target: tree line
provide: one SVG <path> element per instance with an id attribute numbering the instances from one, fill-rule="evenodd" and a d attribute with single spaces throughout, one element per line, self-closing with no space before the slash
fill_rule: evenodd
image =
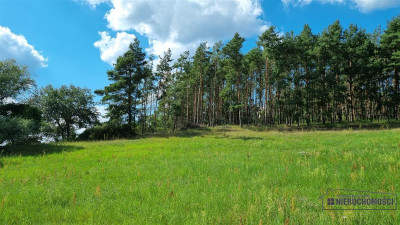
<path id="1" fill-rule="evenodd" d="M 376 29 L 372 34 L 354 24 L 344 29 L 337 20 L 318 34 L 314 34 L 307 24 L 297 36 L 292 31 L 285 34 L 278 33 L 275 27 L 271 26 L 258 37 L 257 46 L 245 54 L 241 51 L 244 40 L 237 32 L 232 39 L 225 44 L 218 42 L 211 47 L 202 42 L 191 58 L 188 51 L 183 52 L 178 59 L 173 61 L 170 49 L 161 56 L 158 64 L 154 68 L 151 56 L 147 61 L 137 39 L 132 43 L 128 52 L 118 58 L 113 70 L 107 72 L 112 84 L 95 92 L 103 97 L 103 103 L 107 104 L 111 120 L 118 124 L 127 123 L 131 132 L 153 132 L 159 129 L 175 129 L 202 125 L 213 126 L 226 124 L 272 126 L 283 124 L 287 126 L 349 122 L 360 120 L 382 120 L 399 119 L 400 94 L 399 89 L 400 55 L 400 17 L 398 16 L 388 22 L 386 30 Z"/>
<path id="2" fill-rule="evenodd" d="M 49 86 L 41 89 L 29 99 L 28 105 L 36 107 L 47 128 L 42 130 L 48 130 L 57 137 L 68 138 L 75 135 L 73 130 L 83 127 L 89 128 L 82 134 L 81 138 L 101 139 L 113 136 L 125 137 L 137 134 L 201 126 L 214 126 L 228 124 L 256 126 L 273 126 L 282 125 L 293 126 L 319 124 L 349 123 L 361 120 L 399 120 L 400 89 L 399 83 L 400 61 L 400 16 L 388 21 L 385 31 L 378 27 L 372 34 L 354 24 L 344 29 L 338 20 L 316 35 L 307 24 L 297 36 L 293 31 L 281 35 L 272 25 L 258 37 L 257 46 L 244 54 L 242 48 L 245 39 L 236 33 L 230 41 L 224 44 L 220 41 L 211 46 L 205 42 L 200 44 L 192 55 L 186 50 L 176 59 L 172 59 L 171 50 L 166 51 L 156 64 L 153 56 L 146 56 L 137 38 L 130 45 L 128 51 L 118 58 L 112 70 L 106 71 L 110 84 L 102 89 L 96 90 L 95 94 L 102 96 L 101 103 L 107 105 L 108 122 L 100 123 L 96 118 L 95 104 L 90 90 L 71 86 L 64 86 L 58 89 Z M 5 93 L 5 89 L 0 91 L 2 107 L 6 107 L 4 99 L 15 97 L 17 93 Z M 1 110 L 1 120 L 11 120 L 10 110 Z M 27 77 L 17 90 L 23 90 L 33 82 Z M 2 85 L 12 82 L 4 78 L 0 83 Z M 0 65 L 0 75 L 6 74 Z M 20 70 L 25 74 L 26 70 L 21 66 Z"/>

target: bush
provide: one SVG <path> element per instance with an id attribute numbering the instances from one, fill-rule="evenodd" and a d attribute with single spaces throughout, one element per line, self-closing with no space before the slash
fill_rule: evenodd
<path id="1" fill-rule="evenodd" d="M 7 143 L 7 144 L 22 143 L 37 141 L 39 136 L 41 121 L 41 114 L 39 110 L 35 107 L 30 105 L 24 104 L 13 104 L 0 105 L 0 144 Z"/>
<path id="2" fill-rule="evenodd" d="M 81 134 L 79 135 L 78 139 L 81 140 L 102 140 L 109 139 L 124 138 L 128 138 L 132 137 L 132 132 L 129 132 L 129 129 L 127 125 L 123 125 L 119 124 L 119 122 L 115 120 L 114 120 L 104 123 L 95 125 L 95 126 L 86 130 Z"/>

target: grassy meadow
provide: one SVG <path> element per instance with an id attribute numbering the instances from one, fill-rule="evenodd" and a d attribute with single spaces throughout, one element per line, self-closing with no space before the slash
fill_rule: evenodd
<path id="1" fill-rule="evenodd" d="M 399 211 L 322 211 L 319 197 L 329 188 L 336 188 L 398 193 L 400 186 L 400 129 L 321 131 L 260 131 L 236 127 L 218 127 L 197 129 L 165 136 L 149 136 L 139 139 L 90 142 L 73 142 L 20 146 L 13 150 L 13 154 L 4 154 L 0 160 L 0 224 L 229 224 L 400 224 Z"/>

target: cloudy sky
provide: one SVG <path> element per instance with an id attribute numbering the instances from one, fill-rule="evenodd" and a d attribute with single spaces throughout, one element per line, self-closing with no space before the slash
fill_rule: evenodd
<path id="1" fill-rule="evenodd" d="M 130 42 L 137 36 L 147 54 L 161 55 L 166 49 L 171 48 L 175 58 L 185 50 L 194 51 L 200 42 L 206 41 L 210 43 L 220 40 L 227 42 L 236 31 L 246 38 L 243 50 L 245 52 L 254 47 L 257 38 L 268 26 L 275 25 L 280 32 L 293 31 L 298 34 L 305 24 L 309 24 L 314 33 L 318 33 L 339 18 L 342 26 L 347 27 L 350 23 L 355 23 L 371 32 L 380 25 L 385 29 L 387 21 L 400 13 L 400 0 L 220 0 L 110 0 L 0 0 L 0 60 L 13 57 L 20 63 L 29 66 L 32 76 L 41 87 L 50 84 L 58 87 L 63 84 L 72 84 L 97 90 L 108 84 L 106 72 L 119 55 L 126 51 Z"/>

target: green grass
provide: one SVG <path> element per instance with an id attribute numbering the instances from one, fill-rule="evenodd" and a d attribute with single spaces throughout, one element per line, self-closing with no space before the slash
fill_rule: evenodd
<path id="1" fill-rule="evenodd" d="M 21 146 L 14 150 L 15 155 L 3 156 L 0 160 L 0 224 L 57 224 L 62 223 L 99 224 L 287 224 L 400 224 L 399 211 L 322 211 L 319 196 L 325 193 L 328 188 L 336 188 L 397 193 L 400 186 L 400 129 L 386 130 L 290 132 L 262 132 L 234 127 L 218 127 L 210 129 L 191 130 L 173 135 L 137 139 L 93 142 L 77 142 L 41 145 Z"/>

